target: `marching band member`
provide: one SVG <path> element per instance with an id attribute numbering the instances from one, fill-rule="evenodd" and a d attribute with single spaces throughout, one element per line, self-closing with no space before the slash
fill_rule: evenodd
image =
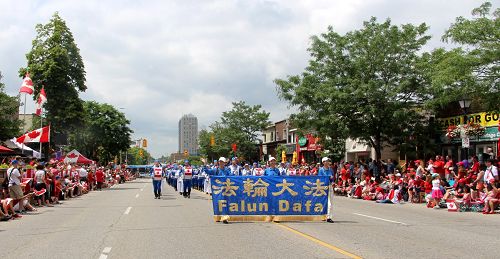
<path id="1" fill-rule="evenodd" d="M 319 169 L 318 176 L 329 176 L 330 180 L 328 195 L 328 204 L 327 221 L 328 223 L 332 223 L 334 222 L 332 218 L 332 208 L 333 190 L 332 185 L 334 181 L 333 175 L 333 171 L 331 167 L 331 162 L 329 158 L 327 157 L 323 157 L 322 160 L 323 165 L 324 166 Z"/>
<path id="2" fill-rule="evenodd" d="M 177 169 L 178 170 L 175 170 L 176 187 L 176 191 L 181 195 L 183 194 L 183 188 L 182 171 L 183 171 L 182 166 L 178 166 Z"/>
<path id="3" fill-rule="evenodd" d="M 185 160 L 185 164 L 183 170 L 182 178 L 183 184 L 183 196 L 186 198 L 190 198 L 191 188 L 192 183 L 193 171 L 192 167 L 189 165 L 189 161 L 187 160 Z"/>
<path id="4" fill-rule="evenodd" d="M 153 187 L 154 191 L 155 199 L 161 199 L 161 186 L 163 175 L 163 169 L 161 165 L 159 164 L 158 160 L 156 160 L 152 168 Z"/>

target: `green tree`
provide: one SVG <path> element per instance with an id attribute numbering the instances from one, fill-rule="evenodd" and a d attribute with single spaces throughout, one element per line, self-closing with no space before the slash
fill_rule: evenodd
<path id="1" fill-rule="evenodd" d="M 129 127 L 130 121 L 126 119 L 124 114 L 108 104 L 101 104 L 94 101 L 86 101 L 83 106 L 84 117 L 83 118 L 84 122 L 82 127 L 70 134 L 71 145 L 78 150 L 91 158 L 98 159 L 101 163 L 113 160 L 115 156 L 119 155 L 121 151 L 126 151 L 129 147 L 131 140 L 131 135 L 132 131 Z"/>
<path id="2" fill-rule="evenodd" d="M 11 97 L 5 93 L 5 85 L 1 82 L 2 76 L 0 71 L 0 140 L 5 140 L 10 139 L 19 135 L 20 133 L 20 127 L 21 123 L 19 119 L 18 120 L 19 101 L 17 97 Z"/>
<path id="3" fill-rule="evenodd" d="M 48 23 L 44 25 L 40 24 L 36 25 L 36 29 L 37 35 L 32 43 L 32 48 L 26 56 L 28 62 L 27 67 L 20 69 L 20 75 L 24 76 L 26 72 L 29 72 L 35 86 L 35 90 L 34 99 L 38 94 L 43 85 L 49 101 L 45 104 L 46 115 L 48 120 L 52 126 L 52 130 L 59 132 L 70 132 L 72 129 L 81 125 L 83 116 L 83 105 L 81 100 L 78 95 L 78 91 L 86 91 L 84 65 L 77 46 L 75 42 L 72 34 L 65 22 L 56 12 Z"/>
<path id="4" fill-rule="evenodd" d="M 200 131 L 200 151 L 210 158 L 217 158 L 220 156 L 229 156 L 234 155 L 232 149 L 232 144 L 237 144 L 237 150 L 236 155 L 245 159 L 250 160 L 258 159 L 258 149 L 257 145 L 258 137 L 258 133 L 270 124 L 269 117 L 269 113 L 263 110 L 261 105 L 256 105 L 252 106 L 242 101 L 233 103 L 233 107 L 230 111 L 222 112 L 221 120 L 213 123 L 210 127 L 210 131 Z M 215 146 L 210 146 L 210 137 L 213 135 L 215 139 Z"/>
<path id="5" fill-rule="evenodd" d="M 445 33 L 443 37 L 443 41 L 461 45 L 461 47 L 450 50 L 438 49 L 426 56 L 427 70 L 432 83 L 430 94 L 434 99 L 430 104 L 441 108 L 466 96 L 480 102 L 488 110 L 500 110 L 499 98 L 500 76 L 500 8 L 493 10 L 491 2 L 486 2 L 472 11 L 473 19 L 467 19 L 459 16 Z"/>
<path id="6" fill-rule="evenodd" d="M 151 155 L 147 150 L 137 147 L 131 147 L 133 148 L 129 148 L 127 153 L 128 159 L 128 164 L 131 165 L 145 165 L 152 161 L 153 159 Z M 142 156 L 139 154 L 142 153 Z"/>
<path id="7" fill-rule="evenodd" d="M 297 126 L 309 125 L 317 130 L 321 136 L 337 143 L 348 137 L 363 140 L 376 150 L 376 158 L 380 159 L 384 143 L 395 136 L 394 128 L 398 125 L 404 125 L 408 119 L 417 117 L 415 105 L 423 101 L 424 80 L 418 67 L 420 57 L 418 53 L 430 37 L 425 34 L 429 28 L 424 24 L 417 25 L 407 24 L 399 26 L 393 25 L 389 19 L 379 24 L 374 17 L 363 24 L 363 28 L 340 35 L 331 26 L 326 33 L 312 37 L 312 44 L 309 50 L 311 57 L 308 66 L 302 74 L 276 80 L 280 97 L 297 107 L 299 112 L 293 119 Z"/>

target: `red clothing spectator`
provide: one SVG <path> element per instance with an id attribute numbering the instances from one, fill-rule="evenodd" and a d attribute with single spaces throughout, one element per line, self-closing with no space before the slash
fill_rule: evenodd
<path id="1" fill-rule="evenodd" d="M 480 167 L 480 163 L 476 160 L 474 160 L 471 170 L 472 171 L 475 173 L 479 173 Z"/>
<path id="2" fill-rule="evenodd" d="M 441 159 L 436 159 L 438 160 L 434 161 L 433 165 L 435 173 L 437 173 L 441 176 L 440 177 L 444 179 L 445 175 L 445 171 L 444 167 L 445 165 L 443 160 Z"/>
<path id="3" fill-rule="evenodd" d="M 446 163 L 444 167 L 445 171 L 445 175 L 447 176 L 450 175 L 451 171 L 450 172 L 449 168 L 453 167 L 453 160 L 451 159 L 449 159 Z M 445 178 L 448 179 L 450 178 Z"/>
<path id="4" fill-rule="evenodd" d="M 101 170 L 97 170 L 96 173 L 96 181 L 99 183 L 103 183 L 104 181 L 104 172 Z"/>

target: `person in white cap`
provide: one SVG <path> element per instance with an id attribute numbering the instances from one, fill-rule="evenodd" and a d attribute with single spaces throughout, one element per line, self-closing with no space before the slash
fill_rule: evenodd
<path id="1" fill-rule="evenodd" d="M 218 161 L 218 166 L 215 168 L 211 169 L 205 168 L 205 171 L 210 177 L 215 176 L 232 176 L 231 171 L 228 166 L 227 168 L 226 165 L 226 158 L 222 157 L 220 157 Z M 229 222 L 230 217 L 227 215 L 222 215 L 221 219 L 224 224 L 228 224 Z"/>
<path id="2" fill-rule="evenodd" d="M 334 222 L 332 218 L 332 210 L 333 190 L 332 185 L 334 181 L 334 177 L 332 168 L 331 167 L 331 162 L 329 158 L 327 157 L 323 157 L 322 160 L 323 166 L 319 168 L 318 176 L 328 176 L 330 182 L 329 186 L 328 199 L 328 207 L 327 222 L 332 223 Z"/>
<path id="3" fill-rule="evenodd" d="M 280 171 L 276 166 L 276 159 L 274 157 L 270 157 L 269 160 L 269 167 L 264 171 L 264 175 L 267 176 L 280 176 Z"/>
<path id="4" fill-rule="evenodd" d="M 218 166 L 214 168 L 210 169 L 209 169 L 205 167 L 204 171 L 209 175 L 212 176 L 232 176 L 232 174 L 230 168 L 225 166 L 227 162 L 226 158 L 222 157 L 220 157 L 218 161 Z"/>

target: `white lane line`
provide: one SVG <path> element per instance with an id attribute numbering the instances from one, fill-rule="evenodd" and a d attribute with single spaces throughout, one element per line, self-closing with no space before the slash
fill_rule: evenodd
<path id="1" fill-rule="evenodd" d="M 113 247 L 105 247 L 100 255 L 99 259 L 107 259 L 107 257 L 110 252 L 112 248 Z"/>
<path id="2" fill-rule="evenodd" d="M 124 215 L 128 215 L 130 212 L 132 208 L 133 207 L 128 207 L 124 213 Z"/>
<path id="3" fill-rule="evenodd" d="M 142 192 L 144 189 L 143 187 L 140 191 Z"/>
<path id="4" fill-rule="evenodd" d="M 365 217 L 379 220 L 392 223 L 404 225 L 408 225 L 408 224 L 401 222 L 385 219 L 377 217 L 356 213 L 352 213 L 355 215 L 361 216 Z"/>
<path id="5" fill-rule="evenodd" d="M 139 194 L 136 194 L 135 198 L 138 198 L 139 196 Z"/>

